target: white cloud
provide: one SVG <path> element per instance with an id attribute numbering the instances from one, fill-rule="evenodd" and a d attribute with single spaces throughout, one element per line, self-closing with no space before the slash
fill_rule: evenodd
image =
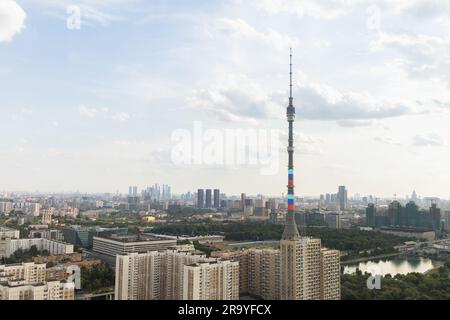
<path id="1" fill-rule="evenodd" d="M 276 108 L 276 106 L 263 88 L 254 81 L 243 75 L 227 75 L 223 80 L 221 84 L 214 85 L 209 88 L 205 89 L 196 90 L 187 100 L 188 105 L 192 108 L 210 113 L 214 115 L 221 120 L 226 121 L 253 121 L 267 118 L 271 108 Z"/>
<path id="2" fill-rule="evenodd" d="M 296 98 L 297 112 L 300 118 L 312 120 L 335 120 L 340 121 L 340 124 L 344 126 L 369 125 L 369 120 L 387 118 L 400 116 L 408 114 L 410 111 L 407 106 L 400 105 L 387 101 L 383 101 L 373 98 L 371 95 L 352 92 L 342 92 L 328 86 L 320 85 L 311 85 L 309 86 L 301 86 L 296 89 Z M 354 122 L 354 120 L 364 120 L 364 122 Z"/>
<path id="3" fill-rule="evenodd" d="M 371 126 L 375 123 L 374 122 L 373 120 L 338 120 L 337 122 L 340 126 L 345 127 L 350 127 L 348 128 L 357 127 L 364 127 Z"/>
<path id="4" fill-rule="evenodd" d="M 211 29 L 214 37 L 215 34 L 220 34 L 238 39 L 249 40 L 247 39 L 260 41 L 268 45 L 273 46 L 277 49 L 284 49 L 295 46 L 299 42 L 285 34 L 283 34 L 275 30 L 270 28 L 263 32 L 257 30 L 243 19 L 236 19 L 222 18 L 214 22 L 212 26 L 207 27 L 209 35 L 211 35 Z"/>
<path id="5" fill-rule="evenodd" d="M 11 0 L 0 0 L 0 42 L 7 42 L 11 41 L 16 34 L 20 33 L 25 26 L 25 21 L 27 16 L 25 12 L 15 1 Z"/>
<path id="6" fill-rule="evenodd" d="M 420 146 L 418 147 L 427 146 L 442 146 L 446 145 L 442 137 L 435 133 L 430 133 L 426 134 L 420 134 L 413 137 L 413 146 Z"/>
<path id="7" fill-rule="evenodd" d="M 406 105 L 373 97 L 366 93 L 340 91 L 329 86 L 314 84 L 303 86 L 296 86 L 294 103 L 299 119 L 309 120 L 336 121 L 340 126 L 348 127 L 369 126 L 373 124 L 374 120 L 404 116 L 412 113 L 412 109 Z M 249 121 L 280 117 L 282 113 L 281 107 L 285 105 L 286 93 L 266 90 L 255 80 L 242 75 L 228 75 L 221 84 L 211 86 L 210 88 L 197 90 L 187 99 L 188 105 L 195 109 L 205 111 L 212 114 L 225 121 Z"/>
<path id="8" fill-rule="evenodd" d="M 78 110 L 81 116 L 89 118 L 94 118 L 99 112 L 99 110 L 95 108 L 88 107 L 83 105 L 78 108 Z"/>
<path id="9" fill-rule="evenodd" d="M 130 117 L 131 116 L 127 113 L 123 112 L 117 112 L 112 115 L 112 119 L 120 122 L 124 122 L 128 120 Z"/>
<path id="10" fill-rule="evenodd" d="M 33 114 L 33 110 L 28 108 L 23 108 L 18 112 L 7 115 L 10 120 L 16 121 L 23 120 L 26 118 L 28 118 Z"/>
<path id="11" fill-rule="evenodd" d="M 100 108 L 90 107 L 83 105 L 79 107 L 78 106 L 78 111 L 81 116 L 84 117 L 92 119 L 98 116 L 104 117 L 103 118 L 107 117 L 115 121 L 121 122 L 125 122 L 131 117 L 129 113 L 123 112 L 117 111 L 119 112 L 113 112 L 111 111 L 107 108 Z"/>
<path id="12" fill-rule="evenodd" d="M 345 14 L 351 9 L 363 1 L 357 0 L 352 1 L 338 0 L 333 1 L 321 0 L 300 0 L 296 1 L 290 0 L 251 0 L 251 4 L 260 9 L 272 14 L 283 13 L 292 13 L 301 17 L 305 16 L 309 16 L 317 18 L 332 19 Z"/>
<path id="13" fill-rule="evenodd" d="M 380 136 L 375 138 L 375 141 L 382 143 L 391 145 L 400 146 L 401 144 L 400 142 L 391 137 L 387 136 Z"/>

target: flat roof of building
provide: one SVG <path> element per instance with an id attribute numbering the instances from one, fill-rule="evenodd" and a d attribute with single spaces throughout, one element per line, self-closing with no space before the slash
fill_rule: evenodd
<path id="1" fill-rule="evenodd" d="M 387 226 L 385 227 L 381 227 L 380 230 L 385 231 L 391 231 L 410 232 L 421 233 L 426 232 L 434 232 L 434 230 L 425 228 L 421 228 L 405 227 Z"/>
<path id="2" fill-rule="evenodd" d="M 94 237 L 94 239 L 105 240 L 112 241 L 118 243 L 143 243 L 148 242 L 167 241 L 173 242 L 177 240 L 172 239 L 156 237 L 147 235 L 143 236 L 131 235 L 112 235 L 108 236 Z"/>

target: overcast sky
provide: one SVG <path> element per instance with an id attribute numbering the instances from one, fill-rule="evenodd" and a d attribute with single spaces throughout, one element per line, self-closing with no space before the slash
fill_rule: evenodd
<path id="1" fill-rule="evenodd" d="M 227 193 L 237 193 L 281 195 L 285 191 L 287 179 L 285 147 L 280 158 L 280 169 L 276 175 L 261 175 L 258 165 L 220 166 L 195 165 L 178 167 L 171 161 L 172 133 L 178 129 L 193 130 L 194 121 L 201 121 L 205 129 L 244 129 L 287 130 L 285 115 L 288 94 L 289 48 L 294 52 L 294 99 L 297 110 L 295 168 L 296 194 L 308 196 L 337 191 L 338 185 L 347 185 L 350 194 L 386 196 L 404 196 L 416 188 L 418 195 L 450 198 L 450 87 L 450 2 L 437 0 L 356 1 L 287 0 L 19 0 L 0 0 L 0 161 L 1 167 L 0 190 L 111 192 L 126 192 L 128 185 L 146 186 L 155 183 L 168 183 L 177 194 L 199 188 L 219 188 Z M 81 14 L 81 29 L 67 28 L 67 7 L 78 4 Z"/>

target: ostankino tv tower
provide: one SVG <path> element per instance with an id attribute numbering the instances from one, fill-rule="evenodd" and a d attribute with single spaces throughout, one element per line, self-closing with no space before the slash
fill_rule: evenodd
<path id="1" fill-rule="evenodd" d="M 287 108 L 287 118 L 289 126 L 288 141 L 288 145 L 287 149 L 289 158 L 288 163 L 288 196 L 288 208 L 285 225 L 284 231 L 282 237 L 283 240 L 292 240 L 300 238 L 300 237 L 295 220 L 295 210 L 294 187 L 294 167 L 293 160 L 294 148 L 293 125 L 295 118 L 295 107 L 293 106 L 292 79 L 292 48 L 290 51 L 290 91 L 289 104 Z"/>

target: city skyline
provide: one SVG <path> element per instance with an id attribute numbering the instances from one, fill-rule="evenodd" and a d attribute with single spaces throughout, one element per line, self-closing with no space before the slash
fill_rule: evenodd
<path id="1" fill-rule="evenodd" d="M 295 167 L 302 168 L 297 174 L 297 197 L 318 195 L 342 185 L 361 194 L 374 194 L 383 197 L 410 194 L 413 189 L 425 196 L 450 197 L 445 190 L 450 174 L 446 169 L 446 159 L 450 154 L 447 144 L 450 96 L 447 55 L 449 50 L 449 7 L 446 3 L 423 1 L 390 3 L 382 0 L 375 6 L 369 1 L 331 4 L 312 1 L 239 1 L 197 2 L 188 5 L 181 1 L 148 3 L 138 0 L 100 1 L 5 0 L 0 5 L 0 13 L 7 18 L 0 25 L 0 83 L 2 87 L 0 116 L 7 120 L 0 129 L 2 136 L 0 158 L 6 170 L 1 189 L 52 192 L 68 191 L 125 193 L 128 185 L 148 185 L 150 181 L 163 181 L 173 186 L 176 194 L 214 184 L 225 193 L 278 194 L 284 188 L 286 155 L 282 154 L 278 173 L 272 176 L 261 175 L 255 166 L 199 166 L 179 167 L 172 164 L 170 157 L 171 135 L 175 129 L 192 130 L 194 121 L 201 121 L 206 128 L 258 128 L 284 130 L 285 98 L 288 92 L 286 54 L 291 46 L 296 54 L 294 73 L 297 80 L 293 89 L 297 110 Z M 67 28 L 68 5 L 78 5 L 81 10 L 80 30 Z"/>

